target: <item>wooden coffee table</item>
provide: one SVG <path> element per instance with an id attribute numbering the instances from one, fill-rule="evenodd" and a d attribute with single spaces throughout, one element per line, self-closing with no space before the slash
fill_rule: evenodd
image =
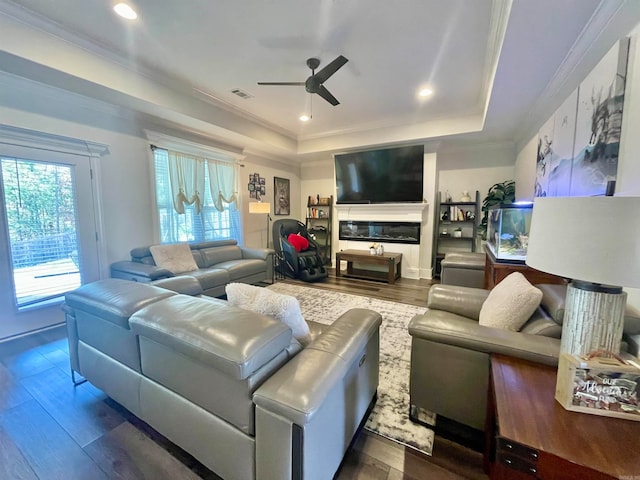
<path id="1" fill-rule="evenodd" d="M 386 252 L 381 255 L 371 255 L 369 250 L 344 250 L 336 253 L 336 277 L 342 276 L 375 280 L 379 280 L 386 281 L 391 284 L 394 284 L 396 279 L 401 277 L 401 271 L 402 253 Z M 363 265 L 383 265 L 387 267 L 387 272 L 364 269 L 353 269 L 354 262 Z M 347 268 L 346 273 L 341 273 L 340 264 L 341 260 L 347 262 Z"/>

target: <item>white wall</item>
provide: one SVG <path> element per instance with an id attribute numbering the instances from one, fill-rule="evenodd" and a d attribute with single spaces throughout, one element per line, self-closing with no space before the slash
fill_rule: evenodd
<path id="1" fill-rule="evenodd" d="M 177 136 L 182 134 L 174 129 L 162 129 L 147 119 L 136 120 L 118 114 L 99 102 L 78 97 L 75 106 L 66 95 L 60 101 L 49 89 L 36 91 L 43 96 L 37 109 L 28 111 L 0 106 L 0 116 L 3 124 L 109 145 L 109 154 L 100 159 L 99 170 L 104 236 L 103 242 L 106 248 L 102 277 L 109 277 L 108 266 L 113 262 L 129 258 L 129 251 L 134 247 L 151 244 L 158 241 L 157 226 L 154 222 L 153 211 L 155 205 L 152 178 L 152 158 L 149 143 L 144 132 L 145 128 Z M 248 213 L 249 193 L 247 187 L 249 173 L 258 173 L 266 178 L 267 191 L 265 201 L 273 202 L 273 177 L 289 178 L 291 189 L 291 217 L 300 219 L 300 184 L 299 167 L 290 165 L 276 159 L 266 159 L 254 154 L 247 154 L 240 172 L 240 192 L 242 199 L 245 245 L 253 247 L 264 247 L 266 243 L 266 216 Z M 183 133 L 184 138 L 194 139 L 193 133 Z"/>
<path id="2" fill-rule="evenodd" d="M 258 173 L 265 178 L 266 192 L 261 201 L 271 203 L 271 211 L 270 215 L 272 220 L 269 224 L 269 246 L 273 247 L 272 229 L 273 221 L 285 218 L 303 219 L 304 214 L 300 207 L 300 171 L 299 166 L 289 165 L 277 159 L 270 159 L 254 154 L 248 154 L 242 162 L 244 167 L 240 169 L 240 191 L 242 199 L 241 203 L 244 231 L 244 245 L 253 248 L 264 248 L 267 243 L 267 219 L 265 214 L 250 214 L 248 204 L 257 200 L 250 198 L 247 186 L 249 174 Z M 289 179 L 290 183 L 290 216 L 274 215 L 274 177 Z"/>
<path id="3" fill-rule="evenodd" d="M 129 133 L 123 133 L 93 126 L 86 124 L 29 112 L 0 107 L 0 116 L 4 124 L 108 145 L 110 153 L 99 160 L 99 173 L 102 195 L 104 242 L 106 249 L 106 266 L 115 261 L 127 258 L 131 248 L 151 243 L 154 239 L 151 211 L 152 199 L 150 177 L 149 144 L 132 128 Z M 108 276 L 108 271 L 103 271 L 102 276 Z M 112 120 L 122 122 L 122 118 Z"/>
<path id="4" fill-rule="evenodd" d="M 640 28 L 636 27 L 631 36 L 623 118 L 616 190 L 616 195 L 635 196 L 640 195 L 640 163 L 637 158 L 640 150 L 640 136 L 636 133 L 640 122 Z M 531 189 L 523 199 L 532 199 L 536 172 L 537 138 L 534 137 L 519 151 L 516 164 L 516 177 L 521 183 L 530 185 Z M 624 288 L 628 294 L 627 307 L 636 315 L 640 316 L 640 289 Z M 630 266 L 630 268 L 634 268 L 640 272 L 640 265 Z M 635 340 L 640 344 L 640 335 Z"/>
<path id="5" fill-rule="evenodd" d="M 515 168 L 516 190 L 516 199 L 520 201 L 533 201 L 535 189 L 536 166 L 537 148 L 537 136 L 529 141 L 517 155 Z"/>
<path id="6" fill-rule="evenodd" d="M 458 201 L 461 197 L 463 191 L 468 191 L 473 200 L 476 189 L 480 194 L 480 202 L 484 198 L 489 188 L 496 183 L 515 179 L 515 150 L 512 144 L 479 144 L 462 147 L 449 148 L 445 146 L 438 151 L 437 165 L 438 171 L 438 189 L 444 196 L 447 191 L 451 194 L 453 200 Z"/>

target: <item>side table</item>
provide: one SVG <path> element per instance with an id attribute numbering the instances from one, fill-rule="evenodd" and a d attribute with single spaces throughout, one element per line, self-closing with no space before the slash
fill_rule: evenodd
<path id="1" fill-rule="evenodd" d="M 551 367 L 511 357 L 493 354 L 491 358 L 491 378 L 487 416 L 485 466 L 492 480 L 529 480 L 533 479 L 580 480 L 640 479 L 640 422 L 599 416 L 565 410 L 555 399 L 556 369 Z"/>

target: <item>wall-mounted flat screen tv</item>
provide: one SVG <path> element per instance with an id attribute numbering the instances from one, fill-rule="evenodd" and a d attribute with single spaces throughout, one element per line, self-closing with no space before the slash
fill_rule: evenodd
<path id="1" fill-rule="evenodd" d="M 370 203 L 394 203 L 423 202 L 424 145 L 393 148 L 335 155 L 335 173 L 337 194 L 336 203 L 341 204 Z"/>

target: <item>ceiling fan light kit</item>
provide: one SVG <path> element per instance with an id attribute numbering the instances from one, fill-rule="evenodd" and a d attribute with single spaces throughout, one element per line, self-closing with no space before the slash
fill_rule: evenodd
<path id="1" fill-rule="evenodd" d="M 317 58 L 309 58 L 306 62 L 307 66 L 312 70 L 312 74 L 303 82 L 258 82 L 258 85 L 275 86 L 304 86 L 307 92 L 313 94 L 317 94 L 335 107 L 340 103 L 328 90 L 324 85 L 327 80 L 349 60 L 345 57 L 341 55 L 335 59 L 324 67 L 317 73 L 314 72 L 320 66 L 320 60 Z"/>

